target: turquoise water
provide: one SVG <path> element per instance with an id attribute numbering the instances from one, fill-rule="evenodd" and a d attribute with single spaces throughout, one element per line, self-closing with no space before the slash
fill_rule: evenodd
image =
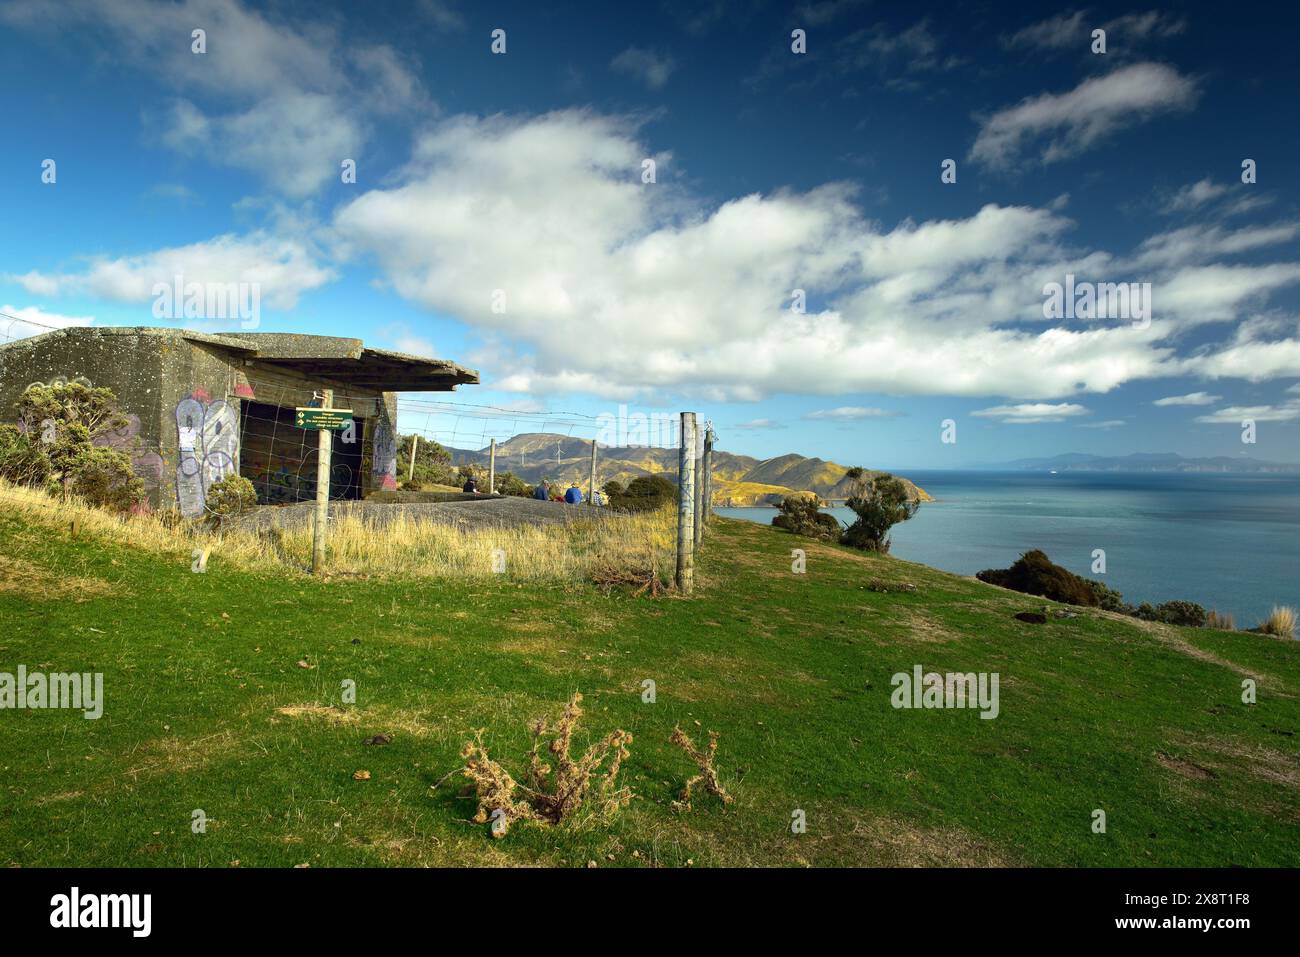
<path id="1" fill-rule="evenodd" d="M 1083 576 L 1098 578 L 1119 591 L 1132 603 L 1187 599 L 1234 615 L 1238 627 L 1254 627 L 1276 603 L 1300 608 L 1300 476 L 1149 473 L 1067 473 L 900 471 L 938 500 L 922 505 L 915 519 L 894 528 L 892 555 L 968 576 L 987 567 L 1006 567 L 1028 548 L 1041 548 L 1056 562 Z M 769 524 L 776 511 L 770 508 L 722 508 L 718 513 Z M 1106 552 L 1106 574 L 1091 573 L 1093 549 Z M 844 522 L 855 517 L 847 508 L 827 509 Z"/>

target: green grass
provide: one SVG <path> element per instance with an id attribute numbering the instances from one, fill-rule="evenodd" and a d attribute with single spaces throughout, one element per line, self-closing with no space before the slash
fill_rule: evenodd
<path id="1" fill-rule="evenodd" d="M 213 559 L 205 575 L 191 573 L 189 558 L 127 548 L 0 516 L 0 670 L 103 671 L 107 707 L 98 722 L 67 711 L 0 711 L 0 863 L 23 865 L 571 865 L 846 865 L 953 864 L 1259 866 L 1300 864 L 1299 645 L 1258 635 L 1171 628 L 1087 615 L 1034 627 L 1011 618 L 1044 602 L 894 559 L 864 556 L 744 522 L 718 520 L 699 561 L 696 597 L 646 600 L 578 585 L 347 577 L 328 581 L 237 571 Z M 636 735 L 623 771 L 638 797 L 609 827 L 517 826 L 499 842 L 468 821 L 475 809 L 455 778 L 434 792 L 429 786 L 459 764 L 459 747 L 479 727 L 494 756 L 521 774 L 531 718 L 556 714 L 574 689 L 585 694 L 584 741 L 621 726 Z M 982 721 L 975 710 L 894 710 L 889 678 L 919 663 L 928 671 L 998 671 L 1001 715 Z M 736 803 L 726 807 L 703 795 L 683 814 L 670 805 L 693 766 L 667 739 L 678 722 L 700 742 L 709 728 L 722 732 L 717 766 Z M 339 705 L 343 680 L 356 681 L 358 704 L 317 716 L 285 714 L 282 707 Z M 868 580 L 915 583 L 916 592 L 878 592 L 865 587 Z M 807 575 L 791 574 L 790 548 L 807 549 Z M 1258 704 L 1241 703 L 1241 680 L 1258 681 Z M 807 834 L 789 832 L 794 809 L 807 812 Z M 366 747 L 362 740 L 381 731 L 394 736 L 387 747 Z M 207 833 L 190 832 L 195 808 L 208 814 Z M 640 700 L 646 677 L 658 684 L 655 704 Z M 1097 807 L 1108 815 L 1105 835 L 1090 829 Z"/>

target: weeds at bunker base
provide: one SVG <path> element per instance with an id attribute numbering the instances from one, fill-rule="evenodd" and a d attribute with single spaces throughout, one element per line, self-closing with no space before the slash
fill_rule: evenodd
<path id="1" fill-rule="evenodd" d="M 89 720 L 97 720 L 103 715 L 103 673 L 60 673 L 28 672 L 25 665 L 19 665 L 16 673 L 0 672 L 0 710 L 15 709 L 72 709 L 85 711 L 83 717 Z"/>
<path id="2" fill-rule="evenodd" d="M 924 673 L 922 665 L 917 664 L 910 673 L 900 672 L 892 675 L 891 684 L 895 689 L 891 695 L 891 704 L 896 709 L 956 709 L 979 708 L 981 719 L 995 719 L 1000 712 L 999 695 L 1000 673 Z"/>
<path id="3" fill-rule="evenodd" d="M 129 928 L 136 938 L 148 937 L 151 932 L 151 918 L 152 900 L 150 894 L 82 894 L 77 886 L 73 886 L 68 894 L 56 894 L 51 899 L 50 926 L 54 928 Z"/>

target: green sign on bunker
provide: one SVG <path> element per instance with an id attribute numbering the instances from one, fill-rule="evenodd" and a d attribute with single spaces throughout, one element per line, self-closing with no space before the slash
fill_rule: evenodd
<path id="1" fill-rule="evenodd" d="M 303 429 L 334 430 L 346 428 L 352 421 L 354 413 L 349 409 L 334 409 L 310 407 L 296 407 L 295 412 L 295 420 L 298 427 Z"/>

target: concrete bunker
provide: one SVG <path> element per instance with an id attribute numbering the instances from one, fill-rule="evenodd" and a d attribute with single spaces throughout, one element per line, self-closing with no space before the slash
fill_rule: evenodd
<path id="1" fill-rule="evenodd" d="M 367 348 L 356 338 L 276 333 L 208 333 L 152 327 L 71 327 L 0 346 L 0 421 L 17 421 L 17 401 L 29 383 L 77 380 L 112 389 L 129 420 L 127 427 L 102 441 L 127 452 L 154 508 L 176 507 L 186 516 L 202 515 L 208 487 L 233 472 L 249 478 L 266 505 L 315 498 L 317 433 L 296 427 L 293 414 L 296 407 L 318 405 L 322 391 L 333 390 L 333 407 L 353 409 L 353 427 L 334 434 L 331 498 L 354 501 L 396 486 L 397 392 L 451 392 L 457 385 L 478 383 L 478 374 L 451 361 Z"/>

